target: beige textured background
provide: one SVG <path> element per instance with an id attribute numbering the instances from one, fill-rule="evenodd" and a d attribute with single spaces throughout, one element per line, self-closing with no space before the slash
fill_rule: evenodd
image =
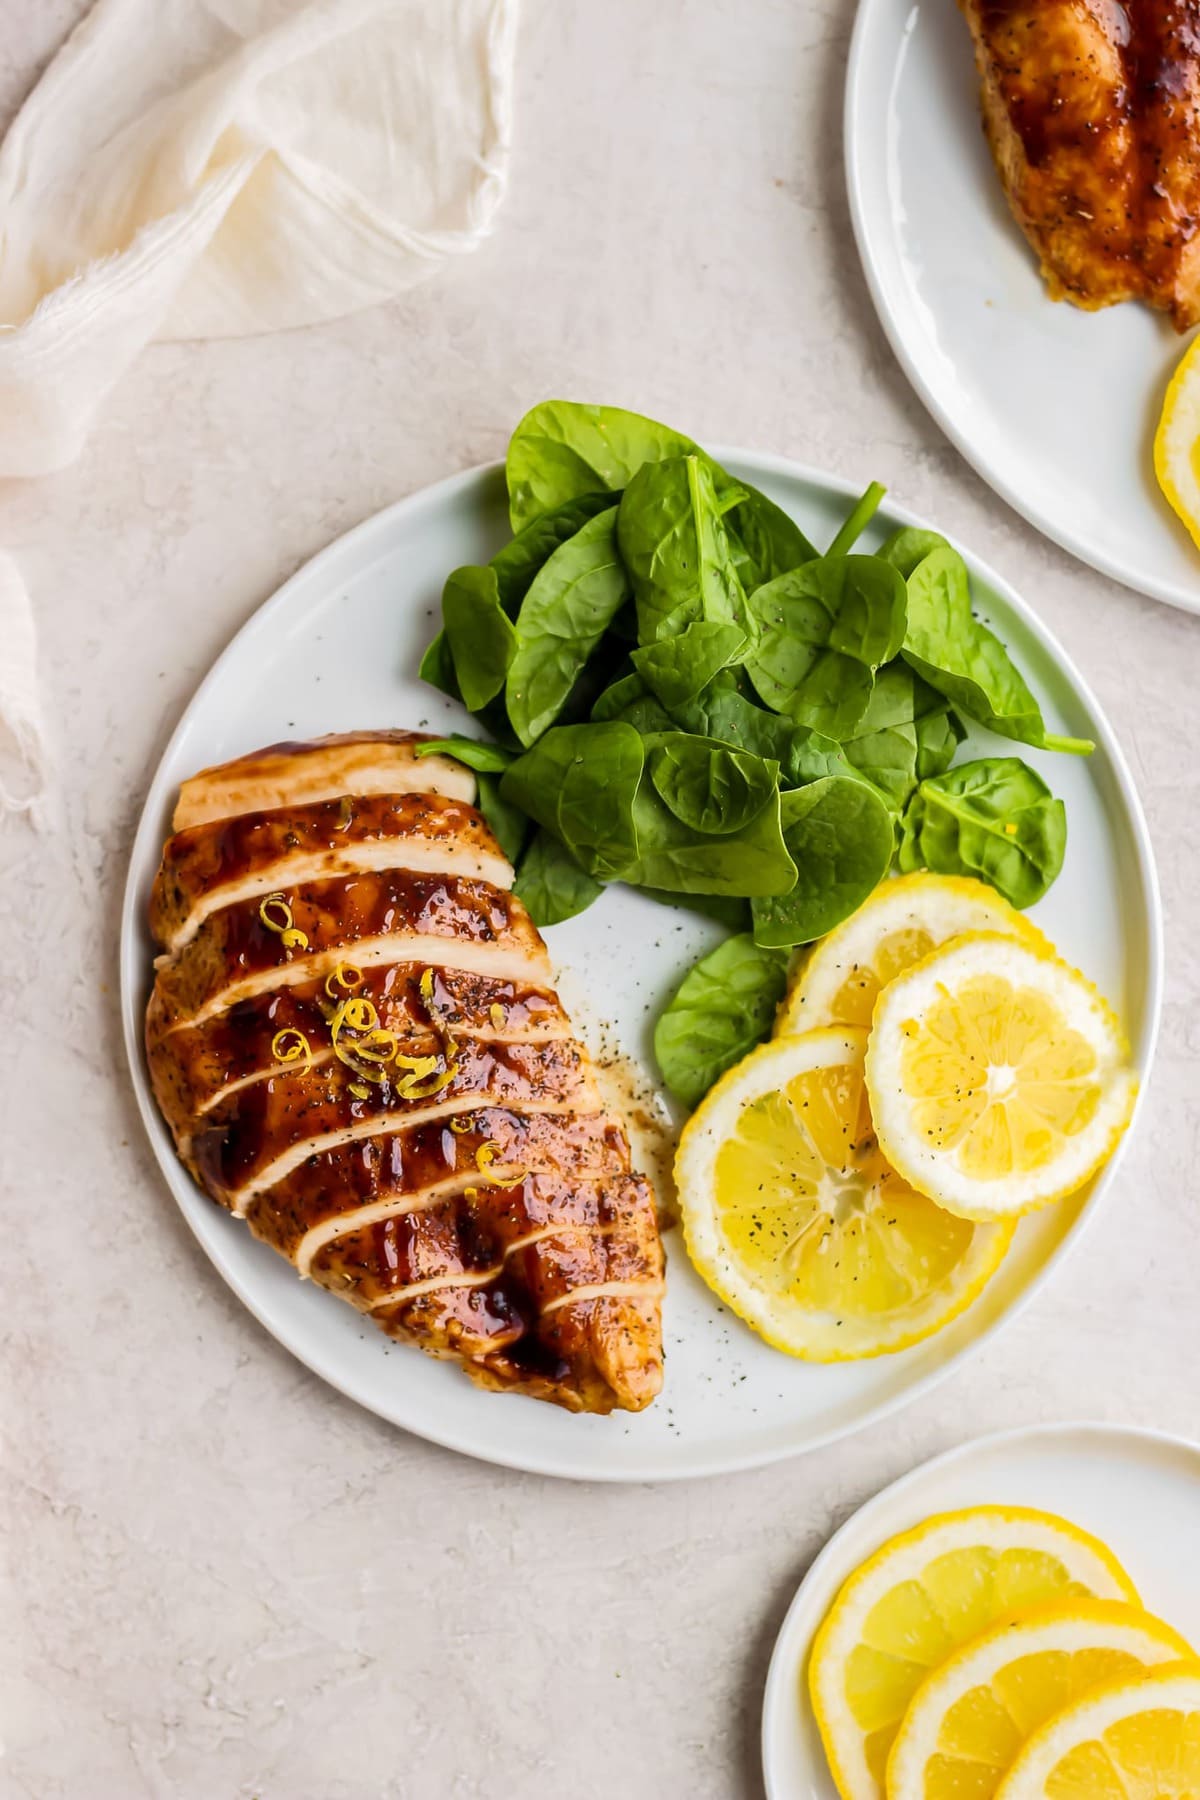
<path id="1" fill-rule="evenodd" d="M 842 187 L 839 126 L 850 0 L 527 0 L 519 51 L 519 141 L 510 200 L 492 243 L 404 301 L 328 328 L 270 340 L 153 349 L 119 390 L 80 464 L 50 481 L 0 484 L 0 540 L 19 556 L 41 608 L 45 678 L 60 741 L 65 820 L 54 842 L 0 825 L 0 1188 L 4 1204 L 0 1502 L 7 1596 L 0 1610 L 0 1795 L 48 1800 L 320 1800 L 758 1796 L 757 1716 L 769 1647 L 797 1580 L 826 1534 L 863 1498 L 920 1459 L 983 1429 L 1084 1414 L 1199 1433 L 1197 1136 L 1196 743 L 1200 623 L 1117 589 L 1041 541 L 974 478 L 912 397 L 879 332 L 856 264 Z M 627 402 L 711 439 L 790 453 L 862 480 L 874 474 L 1008 573 L 1070 646 L 1122 735 L 1151 816 L 1167 907 L 1171 976 L 1155 1089 L 1114 1200 L 1048 1293 L 934 1396 L 868 1437 L 768 1471 L 670 1489 L 587 1490 L 479 1467 L 397 1434 L 325 1389 L 272 1343 L 225 1290 L 190 1239 L 143 1145 L 123 1069 L 114 992 L 118 894 L 142 794 L 166 736 L 203 671 L 256 605 L 326 540 L 407 491 L 499 453 L 517 415 L 548 392 Z M 0 121 L 8 118 L 83 0 L 5 0 L 0 10 Z"/>

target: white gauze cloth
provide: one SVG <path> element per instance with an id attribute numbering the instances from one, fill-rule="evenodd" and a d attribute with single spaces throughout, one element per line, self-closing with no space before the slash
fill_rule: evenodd
<path id="1" fill-rule="evenodd" d="M 15 120 L 0 150 L 0 476 L 33 476 L 59 469 L 77 457 L 96 411 L 132 359 L 153 338 L 237 336 L 318 323 L 384 300 L 423 279 L 445 256 L 473 248 L 489 228 L 507 181 L 516 0 L 99 0 L 58 54 Z M 36 788 L 41 735 L 33 684 L 33 621 L 14 566 L 0 563 L 0 810 Z"/>

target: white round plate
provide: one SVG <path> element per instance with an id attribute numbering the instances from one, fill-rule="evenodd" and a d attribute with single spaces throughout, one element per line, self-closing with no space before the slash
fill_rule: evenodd
<path id="1" fill-rule="evenodd" d="M 872 297 L 896 355 L 927 407 L 978 473 L 1037 528 L 1092 566 L 1141 591 L 1188 610 L 1200 611 L 1200 555 L 1156 487 L 1149 450 L 1165 387 L 1185 344 L 1165 318 L 1136 303 L 1091 313 L 1049 299 L 1028 243 L 1012 218 L 981 129 L 978 89 L 968 26 L 954 0 L 860 0 L 849 60 L 844 127 L 848 187 L 854 229 Z"/>
<path id="2" fill-rule="evenodd" d="M 320 1375 L 374 1412 L 430 1439 L 489 1460 L 558 1475 L 611 1480 L 667 1479 L 752 1466 L 817 1446 L 869 1423 L 923 1391 L 996 1326 L 1046 1275 L 1114 1175 L 1111 1166 L 1086 1195 L 1024 1224 L 1005 1265 L 976 1307 L 931 1341 L 890 1358 L 826 1368 L 806 1366 L 770 1349 L 720 1306 L 691 1270 L 677 1233 L 669 1236 L 665 1392 L 644 1415 L 578 1418 L 542 1403 L 480 1392 L 454 1368 L 390 1341 L 344 1304 L 297 1278 L 287 1264 L 198 1191 L 179 1163 L 148 1089 L 141 1046 L 141 1019 L 152 971 L 145 907 L 179 781 L 202 767 L 270 742 L 359 727 L 468 727 L 466 714 L 417 679 L 418 659 L 438 620 L 441 585 L 453 566 L 485 559 L 506 537 L 503 476 L 495 469 L 465 474 L 410 498 L 364 524 L 317 557 L 254 615 L 216 664 L 185 713 L 152 783 L 133 851 L 122 934 L 122 1005 L 130 1062 L 145 1123 L 174 1196 L 219 1271 L 270 1332 Z M 1025 752 L 1066 800 L 1070 823 L 1067 865 L 1037 917 L 1122 1011 L 1144 1079 L 1149 1069 L 1160 1001 L 1161 913 L 1146 828 L 1126 764 L 1101 713 L 1067 658 L 1013 592 L 974 562 L 975 596 L 1026 672 L 1056 730 L 1093 736 L 1099 746 L 1090 760 Z M 550 952 L 609 1030 L 602 1035 L 649 1067 L 652 1020 L 693 961 L 720 939 L 718 927 L 618 886 L 583 916 L 549 932 Z M 791 510 L 817 543 L 828 542 L 850 503 L 849 487 L 784 462 L 732 452 L 724 460 Z M 910 518 L 892 507 L 877 522 L 880 533 Z"/>
<path id="3" fill-rule="evenodd" d="M 1105 1541 L 1131 1576 L 1146 1608 L 1174 1625 L 1191 1643 L 1200 1644 L 1200 1559 L 1195 1556 L 1196 1520 L 1200 1513 L 1200 1446 L 1168 1435 L 1102 1424 L 1074 1423 L 1014 1431 L 970 1442 L 920 1467 L 869 1501 L 839 1530 L 812 1564 L 787 1614 L 772 1656 L 764 1699 L 762 1747 L 767 1800 L 838 1800 L 807 1695 L 807 1663 L 813 1637 L 844 1581 L 886 1541 L 936 1513 L 989 1504 L 1033 1507 L 1059 1514 Z"/>

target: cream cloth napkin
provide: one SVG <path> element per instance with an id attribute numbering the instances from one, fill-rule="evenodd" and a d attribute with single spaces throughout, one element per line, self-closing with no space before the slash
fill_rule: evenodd
<path id="1" fill-rule="evenodd" d="M 0 147 L 0 476 L 39 476 L 74 460 L 104 397 L 150 339 L 242 335 L 318 323 L 378 302 L 420 281 L 448 255 L 473 248 L 489 228 L 507 181 L 516 0 L 99 0 L 43 75 Z M 13 563 L 0 563 L 0 812 L 36 792 L 42 735 L 32 675 L 33 620 Z"/>

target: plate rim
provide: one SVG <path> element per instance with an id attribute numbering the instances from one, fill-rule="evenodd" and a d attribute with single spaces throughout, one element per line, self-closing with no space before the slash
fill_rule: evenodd
<path id="1" fill-rule="evenodd" d="M 767 1800 L 793 1800 L 777 1787 L 770 1763 L 768 1740 L 778 1709 L 786 1702 L 785 1690 L 795 1674 L 791 1649 L 787 1643 L 808 1591 L 817 1586 L 841 1541 L 855 1527 L 927 1477 L 934 1476 L 955 1463 L 1021 1443 L 1083 1435 L 1133 1442 L 1144 1449 L 1150 1446 L 1189 1453 L 1200 1465 L 1200 1441 L 1175 1432 L 1117 1421 L 1075 1418 L 1007 1428 L 963 1441 L 912 1467 L 863 1501 L 824 1543 L 798 1584 L 775 1639 L 764 1684 L 760 1732 L 760 1755 Z"/>
<path id="2" fill-rule="evenodd" d="M 636 1469 L 604 1466 L 603 1458 L 549 1455 L 520 1445 L 479 1447 L 456 1428 L 440 1429 L 436 1415 L 416 1422 L 381 1411 L 337 1374 L 323 1353 L 280 1328 L 216 1235 L 205 1228 L 223 1216 L 199 1190 L 160 1137 L 166 1131 L 150 1090 L 142 1042 L 141 996 L 144 988 L 146 943 L 138 903 L 139 876 L 149 851 L 152 866 L 160 854 L 158 820 L 170 785 L 163 774 L 185 736 L 197 705 L 217 684 L 241 645 L 286 609 L 294 592 L 395 520 L 433 508 L 499 478 L 504 462 L 492 461 L 453 474 L 405 496 L 353 526 L 309 558 L 243 621 L 185 703 L 147 784 L 129 856 L 121 910 L 119 974 L 123 1042 L 140 1117 L 160 1173 L 183 1218 L 219 1275 L 265 1331 L 314 1375 L 388 1425 L 479 1461 L 537 1475 L 618 1484 L 702 1479 L 762 1467 L 813 1452 L 878 1425 L 927 1394 L 974 1355 L 1032 1302 L 1107 1200 L 1139 1118 L 1152 1073 L 1161 1020 L 1164 980 L 1164 923 L 1160 888 L 1148 825 L 1133 777 L 1112 725 L 1072 659 L 1035 610 L 990 564 L 950 538 L 979 578 L 991 585 L 1050 655 L 1092 717 L 1128 819 L 1146 911 L 1145 1019 L 1136 1053 L 1141 1077 L 1131 1124 L 1078 1215 L 1054 1249 L 1007 1308 L 947 1358 L 849 1423 L 830 1426 L 802 1442 L 754 1448 L 734 1455 L 713 1455 L 682 1468 L 661 1457 Z M 861 489 L 850 479 L 771 453 L 715 445 L 713 451 L 723 462 L 809 486 L 846 499 L 856 499 Z M 925 520 L 888 496 L 885 510 L 901 524 L 930 528 Z"/>
<path id="3" fill-rule="evenodd" d="M 887 0 L 859 0 L 850 40 L 842 108 L 843 163 L 852 229 L 865 281 L 880 325 L 906 379 L 945 436 L 987 487 L 1040 534 L 1084 564 L 1134 592 L 1190 614 L 1200 616 L 1200 572 L 1194 591 L 1170 580 L 1144 574 L 1123 560 L 1087 548 L 1087 537 L 1060 523 L 1033 498 L 1027 497 L 988 463 L 984 449 L 977 446 L 926 374 L 889 305 L 874 235 L 868 223 L 865 196 L 863 133 L 856 126 L 865 109 L 861 104 L 870 35 Z"/>

